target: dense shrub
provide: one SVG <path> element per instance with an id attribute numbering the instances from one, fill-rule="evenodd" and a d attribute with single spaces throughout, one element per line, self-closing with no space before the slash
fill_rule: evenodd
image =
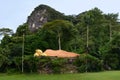
<path id="1" fill-rule="evenodd" d="M 114 70 L 118 69 L 119 65 L 119 59 L 118 55 L 114 53 L 115 54 L 108 53 L 110 54 L 104 54 L 103 60 L 104 66 L 105 69 L 108 70 Z"/>
<path id="2" fill-rule="evenodd" d="M 51 60 L 51 68 L 53 73 L 61 73 L 61 69 L 66 67 L 62 67 L 65 65 L 66 61 L 65 59 L 61 58 L 55 58 Z"/>
<path id="3" fill-rule="evenodd" d="M 97 58 L 88 54 L 82 54 L 78 57 L 77 57 L 74 63 L 77 67 L 78 72 L 90 72 L 101 71 L 102 69 L 102 61 L 101 61 Z"/>
<path id="4" fill-rule="evenodd" d="M 61 69 L 62 69 L 66 61 L 66 60 L 62 58 L 50 57 L 39 57 L 39 64 L 37 65 L 39 65 L 38 69 L 40 72 L 41 73 L 49 73 L 47 74 L 54 73 L 61 73 Z"/>
<path id="5" fill-rule="evenodd" d="M 8 68 L 8 67 L 11 63 L 11 61 L 5 56 L 1 54 L 0 55 L 0 72 L 6 72 Z"/>
<path id="6" fill-rule="evenodd" d="M 88 54 L 82 54 L 78 57 L 73 59 L 74 58 L 68 58 L 70 59 L 65 58 L 51 57 L 43 57 L 45 56 L 39 57 L 35 57 L 32 55 L 30 55 L 24 56 L 24 73 L 29 73 L 36 72 L 49 74 L 53 73 L 57 74 L 55 73 L 67 73 L 65 72 L 70 73 L 71 71 L 74 72 L 86 72 L 86 71 L 90 72 L 101 71 L 102 69 L 102 62 L 97 58 Z M 20 57 L 14 57 L 12 60 L 12 64 L 11 62 L 10 66 L 8 70 L 9 73 L 14 72 L 21 72 L 22 66 L 22 58 Z M 5 68 L 2 66 L 0 66 L 1 67 L 0 71 L 1 70 Z M 2 60 L 6 59 L 4 58 L 5 59 L 0 59 Z M 5 67 L 5 62 L 4 65 Z"/>
<path id="7" fill-rule="evenodd" d="M 33 55 L 28 55 L 30 56 L 25 56 L 24 59 L 24 72 L 37 72 L 38 68 L 39 58 L 33 57 Z"/>

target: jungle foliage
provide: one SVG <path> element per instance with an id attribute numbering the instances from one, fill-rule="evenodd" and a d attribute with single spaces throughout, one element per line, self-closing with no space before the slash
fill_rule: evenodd
<path id="1" fill-rule="evenodd" d="M 40 49 L 44 51 L 47 49 L 55 49 L 55 50 L 59 49 L 63 49 L 63 50 L 75 52 L 81 55 L 80 57 L 75 59 L 75 61 L 71 64 L 75 65 L 78 72 L 84 72 L 88 71 L 89 72 L 105 70 L 120 70 L 120 24 L 118 21 L 118 14 L 111 13 L 109 14 L 105 14 L 100 10 L 97 8 L 95 8 L 88 11 L 86 11 L 77 15 L 68 15 L 70 16 L 64 15 L 63 17 L 62 13 L 59 17 L 62 15 L 62 19 L 60 19 L 54 20 L 55 15 L 53 18 L 50 16 L 50 21 L 43 25 L 37 32 L 33 33 L 30 32 L 27 23 L 21 25 L 17 28 L 16 32 L 11 34 L 12 31 L 9 29 L 1 28 L 0 31 L 0 35 L 4 35 L 3 39 L 1 40 L 0 47 L 0 72 L 6 72 L 10 70 L 18 71 L 21 72 L 22 60 L 22 56 L 23 45 L 22 45 L 24 42 L 24 71 L 27 72 L 38 72 L 38 68 L 39 69 L 43 68 L 44 65 L 49 65 L 48 68 L 52 68 L 53 73 L 60 73 L 61 68 L 63 68 L 65 63 L 64 58 L 62 62 L 62 60 L 58 58 L 53 60 L 48 58 L 37 58 L 33 57 L 33 55 L 36 49 Z M 54 14 L 59 12 L 51 12 L 51 14 Z M 50 63 L 47 62 L 51 61 L 50 62 Z"/>

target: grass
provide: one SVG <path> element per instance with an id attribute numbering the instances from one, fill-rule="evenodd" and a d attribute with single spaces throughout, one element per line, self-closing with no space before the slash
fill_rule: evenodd
<path id="1" fill-rule="evenodd" d="M 120 71 L 105 71 L 107 72 L 103 72 L 91 73 L 87 73 L 73 74 L 56 74 L 52 75 L 54 74 L 48 75 L 43 74 L 45 75 L 42 74 L 0 74 L 0 80 L 120 80 Z"/>

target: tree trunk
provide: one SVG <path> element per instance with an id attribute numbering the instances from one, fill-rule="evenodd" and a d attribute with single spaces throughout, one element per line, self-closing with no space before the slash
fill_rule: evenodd
<path id="1" fill-rule="evenodd" d="M 23 32 L 23 37 L 22 50 L 22 74 L 24 71 L 24 36 L 25 36 Z"/>
<path id="2" fill-rule="evenodd" d="M 110 22 L 109 26 L 109 30 L 110 34 L 109 32 L 110 42 L 112 38 L 112 32 L 111 27 L 112 27 Z"/>
<path id="3" fill-rule="evenodd" d="M 58 38 L 59 50 L 61 50 L 61 40 L 60 33 L 58 33 Z"/>
<path id="4" fill-rule="evenodd" d="M 87 65 L 88 63 L 87 59 L 87 55 L 89 51 L 88 52 L 89 43 L 88 45 L 89 41 L 89 26 L 87 24 L 87 36 L 86 49 L 86 61 L 85 59 L 86 65 L 86 72 L 88 72 L 87 69 L 88 71 L 87 67 L 88 69 Z"/>
<path id="5" fill-rule="evenodd" d="M 87 51 L 88 53 L 88 51 L 89 43 L 88 45 L 89 41 L 89 26 L 87 24 L 87 42 L 86 43 Z"/>

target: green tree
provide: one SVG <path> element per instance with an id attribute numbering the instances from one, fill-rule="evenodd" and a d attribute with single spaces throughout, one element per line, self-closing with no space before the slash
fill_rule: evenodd
<path id="1" fill-rule="evenodd" d="M 116 29 L 113 29 L 117 26 L 118 14 L 112 14 L 114 13 L 105 15 L 106 21 L 107 24 L 108 22 L 109 26 L 109 36 L 110 42 L 112 38 L 112 34 L 114 34 L 114 30 Z"/>
<path id="2" fill-rule="evenodd" d="M 22 36 L 24 32 L 25 35 L 29 35 L 31 33 L 28 27 L 28 25 L 29 24 L 25 23 L 21 25 L 17 28 L 15 35 L 18 36 Z"/>
<path id="3" fill-rule="evenodd" d="M 11 41 L 11 37 L 9 35 L 5 35 L 1 41 L 1 47 L 4 47 L 8 46 Z"/>
<path id="4" fill-rule="evenodd" d="M 101 23 L 102 23 L 102 19 L 104 18 L 102 14 L 102 10 L 101 12 L 98 8 L 95 8 L 93 9 L 82 13 L 77 16 L 77 20 L 79 21 L 77 25 L 76 26 L 79 32 L 79 36 L 80 40 L 78 40 L 82 42 L 80 43 L 83 44 L 85 49 L 87 49 L 84 51 L 88 51 L 86 52 L 90 51 L 90 47 L 91 49 L 94 44 L 94 40 L 97 38 L 98 38 L 97 32 L 99 32 L 99 28 Z M 85 43 L 86 40 L 86 45 Z"/>
<path id="5" fill-rule="evenodd" d="M 4 35 L 2 36 L 7 35 L 12 35 L 13 33 L 13 31 L 11 29 L 7 28 L 0 28 L 0 35 Z"/>
<path id="6" fill-rule="evenodd" d="M 8 46 L 7 46 L 3 48 L 0 47 L 0 72 L 6 72 L 7 71 L 9 67 L 8 67 L 11 63 L 13 61 L 11 61 L 9 56 L 10 52 L 10 50 Z"/>
<path id="7" fill-rule="evenodd" d="M 51 40 L 55 41 L 54 44 L 57 44 L 58 42 L 58 49 L 62 49 L 60 48 L 65 49 L 63 48 L 67 47 L 67 43 L 70 41 L 73 36 L 74 36 L 73 31 L 74 26 L 72 25 L 73 24 L 67 21 L 61 20 L 54 20 L 56 21 L 49 22 L 43 26 L 43 30 L 48 33 L 46 34 L 50 36 L 51 34 L 52 36 L 50 37 L 54 39 Z"/>

